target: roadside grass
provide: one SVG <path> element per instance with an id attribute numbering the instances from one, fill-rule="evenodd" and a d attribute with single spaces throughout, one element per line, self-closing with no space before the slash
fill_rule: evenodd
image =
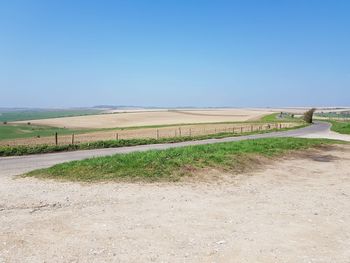
<path id="1" fill-rule="evenodd" d="M 99 141 L 87 143 L 63 145 L 50 145 L 20 146 L 0 146 L 0 156 L 16 156 L 48 153 L 69 151 L 84 150 L 94 149 L 111 148 L 152 144 L 169 143 L 173 143 L 189 141 L 211 139 L 217 139 L 229 137 L 235 137 L 240 136 L 267 133 L 271 132 L 292 130 L 298 128 L 302 128 L 308 125 L 301 125 L 296 127 L 291 128 L 273 129 L 267 130 L 242 133 L 239 134 L 230 132 L 196 136 L 170 137 L 166 138 L 152 139 L 127 139 L 115 140 Z"/>
<path id="2" fill-rule="evenodd" d="M 331 128 L 331 130 L 342 134 L 350 134 L 350 122 L 333 121 L 330 121 L 332 125 Z"/>
<path id="3" fill-rule="evenodd" d="M 90 182 L 105 181 L 126 181 L 131 182 L 142 181 L 146 182 L 167 181 L 177 181 L 186 176 L 191 176 L 197 172 L 202 171 L 209 168 L 232 173 L 245 171 L 256 166 L 259 156 L 270 159 L 279 157 L 291 151 L 300 150 L 332 144 L 336 142 L 331 140 L 321 139 L 283 138 L 266 138 L 268 139 L 247 140 L 243 141 L 173 148 L 165 150 L 152 150 L 144 152 L 137 152 L 126 154 L 118 154 L 113 156 L 93 158 L 80 161 L 75 161 L 56 165 L 50 168 L 42 169 L 30 172 L 23 176 L 32 176 L 40 178 L 47 178 L 74 181 Z"/>

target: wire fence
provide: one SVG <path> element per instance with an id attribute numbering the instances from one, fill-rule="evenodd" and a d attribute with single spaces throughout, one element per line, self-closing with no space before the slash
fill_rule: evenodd
<path id="1" fill-rule="evenodd" d="M 51 136 L 43 137 L 23 138 L 12 140 L 0 141 L 0 145 L 14 146 L 23 145 L 57 145 L 78 144 L 98 141 L 109 140 L 145 139 L 150 138 L 157 139 L 174 137 L 211 135 L 215 134 L 224 133 L 240 134 L 261 131 L 265 131 L 275 129 L 291 128 L 300 125 L 300 123 L 282 122 L 280 123 L 266 123 L 262 124 L 258 123 L 234 124 L 219 124 L 197 125 L 187 125 L 156 128 L 120 129 L 88 133 L 63 135 L 56 133 Z"/>

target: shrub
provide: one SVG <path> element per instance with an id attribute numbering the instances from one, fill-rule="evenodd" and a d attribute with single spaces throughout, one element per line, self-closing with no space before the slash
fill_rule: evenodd
<path id="1" fill-rule="evenodd" d="M 3 124 L 6 125 L 7 123 L 7 121 L 4 121 Z"/>
<path id="2" fill-rule="evenodd" d="M 313 115 L 316 109 L 314 108 L 311 109 L 306 112 L 305 112 L 303 117 L 305 121 L 305 122 L 310 123 L 314 122 L 313 121 Z"/>

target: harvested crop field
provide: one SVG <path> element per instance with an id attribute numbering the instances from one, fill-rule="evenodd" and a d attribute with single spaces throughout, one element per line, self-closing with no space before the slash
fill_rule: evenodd
<path id="1" fill-rule="evenodd" d="M 127 127 L 178 124 L 200 123 L 221 122 L 239 122 L 256 120 L 265 115 L 272 113 L 268 111 L 237 109 L 207 109 L 203 110 L 170 110 L 148 111 L 121 112 L 110 114 L 106 114 L 82 116 L 34 120 L 29 121 L 35 125 L 44 125 L 49 126 L 81 129 L 84 128 L 106 128 Z M 19 123 L 26 123 L 24 122 L 16 122 Z"/>
<path id="2" fill-rule="evenodd" d="M 2 218 L 0 222 L 0 262 L 207 262 L 333 262 L 344 263 L 349 262 L 350 230 L 350 176 L 349 172 L 350 146 L 344 145 L 327 149 L 310 151 L 267 164 L 258 171 L 235 175 L 211 170 L 198 175 L 197 180 L 178 183 L 143 184 L 115 183 L 85 184 L 26 178 L 15 179 L 0 169 L 0 210 Z"/>

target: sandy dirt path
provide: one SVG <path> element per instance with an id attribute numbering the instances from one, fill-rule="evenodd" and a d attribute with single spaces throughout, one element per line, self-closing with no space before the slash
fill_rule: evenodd
<path id="1" fill-rule="evenodd" d="M 291 157 L 269 164 L 259 171 L 247 174 L 236 175 L 222 174 L 211 171 L 206 172 L 216 178 L 198 183 L 185 182 L 174 184 L 137 184 L 115 183 L 85 184 L 37 180 L 32 178 L 15 178 L 8 176 L 0 176 L 0 262 L 221 262 L 350 262 L 350 146 L 342 146 L 325 151 L 316 151 L 306 154 L 302 157 Z"/>

